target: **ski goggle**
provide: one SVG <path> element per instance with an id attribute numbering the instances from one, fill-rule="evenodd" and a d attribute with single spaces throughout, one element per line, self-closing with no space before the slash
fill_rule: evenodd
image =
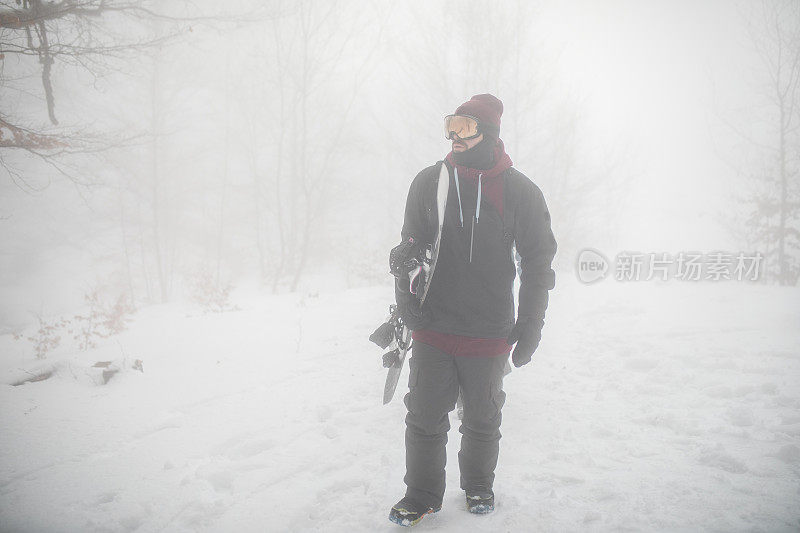
<path id="1" fill-rule="evenodd" d="M 478 137 L 481 133 L 478 120 L 474 117 L 466 115 L 449 115 L 445 117 L 444 127 L 445 125 L 445 135 L 448 140 L 452 140 L 456 136 L 462 140 L 468 140 Z"/>

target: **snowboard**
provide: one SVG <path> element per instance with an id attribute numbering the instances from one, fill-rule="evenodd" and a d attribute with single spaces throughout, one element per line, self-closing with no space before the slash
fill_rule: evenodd
<path id="1" fill-rule="evenodd" d="M 435 271 L 442 235 L 444 216 L 450 182 L 449 171 L 446 164 L 442 161 L 437 188 L 437 218 L 438 225 L 437 234 L 430 251 L 429 263 L 425 276 L 425 283 L 419 296 L 421 309 L 424 304 Z M 404 324 L 401 337 L 397 340 L 398 357 L 389 368 L 385 383 L 383 397 L 383 405 L 388 404 L 394 396 L 407 353 L 412 344 L 411 335 L 412 331 Z"/>

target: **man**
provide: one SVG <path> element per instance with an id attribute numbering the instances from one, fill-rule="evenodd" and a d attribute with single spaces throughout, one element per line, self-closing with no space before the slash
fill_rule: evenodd
<path id="1" fill-rule="evenodd" d="M 461 448 L 458 455 L 461 480 L 469 512 L 481 514 L 494 511 L 493 479 L 499 451 L 501 411 L 506 396 L 501 387 L 509 352 L 516 343 L 511 360 L 517 368 L 529 362 L 539 343 L 550 289 L 554 288 L 555 276 L 551 264 L 556 248 L 549 213 L 540 188 L 514 168 L 499 136 L 503 103 L 489 93 L 474 96 L 445 118 L 445 136 L 452 141 L 452 149 L 443 162 L 420 171 L 411 185 L 406 204 L 402 239 L 431 247 L 437 235 L 437 186 L 442 164 L 446 165 L 450 181 L 438 258 L 423 307 L 410 291 L 408 276 L 396 280 L 396 297 L 401 317 L 413 332 L 406 420 L 406 496 L 391 509 L 389 520 L 402 525 L 415 525 L 426 514 L 440 510 L 445 489 L 446 444 L 450 413 L 461 390 L 463 409 Z M 514 315 L 513 284 L 516 272 L 513 253 L 514 244 L 520 259 L 521 282 L 516 321 Z"/>

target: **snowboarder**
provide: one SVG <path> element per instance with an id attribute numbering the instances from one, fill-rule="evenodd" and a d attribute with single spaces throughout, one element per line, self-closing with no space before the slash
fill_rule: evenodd
<path id="1" fill-rule="evenodd" d="M 406 496 L 391 508 L 389 519 L 406 527 L 417 523 L 427 514 L 440 510 L 444 494 L 447 433 L 450 427 L 448 413 L 454 409 L 460 389 L 463 401 L 462 439 L 459 454 L 460 484 L 465 493 L 467 510 L 480 515 L 494 510 L 493 480 L 499 449 L 501 410 L 506 398 L 501 386 L 511 347 L 515 345 L 511 359 L 517 368 L 529 362 L 540 341 L 549 292 L 556 284 L 551 264 L 557 247 L 550 225 L 550 216 L 541 190 L 528 178 L 514 168 L 499 137 L 503 103 L 489 93 L 474 96 L 445 118 L 445 137 L 452 142 L 452 150 L 442 162 L 420 171 L 409 188 L 402 231 L 403 243 L 411 238 L 422 246 L 431 246 L 438 229 L 436 198 L 441 165 L 445 164 L 450 182 L 436 267 L 423 307 L 410 289 L 408 276 L 397 277 L 395 289 L 398 309 L 406 325 L 413 331 L 410 365 L 409 390 L 404 399 L 407 408 L 405 442 L 406 450 Z M 518 256 L 521 282 L 515 321 L 513 286 L 515 276 L 514 245 Z"/>

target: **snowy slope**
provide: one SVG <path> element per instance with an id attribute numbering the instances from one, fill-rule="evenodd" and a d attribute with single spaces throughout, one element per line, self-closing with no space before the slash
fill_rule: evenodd
<path id="1" fill-rule="evenodd" d="M 392 293 L 390 286 L 311 296 L 236 295 L 240 311 L 207 316 L 177 304 L 141 310 L 129 330 L 84 353 L 61 347 L 43 362 L 33 360 L 29 343 L 0 337 L 0 531 L 399 531 L 386 518 L 390 506 L 402 496 L 404 466 L 402 389 L 389 407 L 380 404 L 384 375 L 379 350 L 366 339 L 384 316 Z M 552 297 L 543 342 L 532 363 L 506 377 L 507 398 L 496 487 L 497 511 L 481 518 L 465 513 L 455 458 L 459 437 L 455 417 L 449 445 L 448 486 L 443 510 L 419 524 L 419 531 L 797 531 L 800 524 L 800 291 L 737 283 L 621 283 L 610 280 L 586 287 L 563 274 Z M 8 384 L 45 363 L 54 373 L 49 379 L 14 387 Z M 92 363 L 113 359 L 123 369 L 104 385 Z M 133 359 L 142 359 L 144 373 L 129 368 Z"/>

